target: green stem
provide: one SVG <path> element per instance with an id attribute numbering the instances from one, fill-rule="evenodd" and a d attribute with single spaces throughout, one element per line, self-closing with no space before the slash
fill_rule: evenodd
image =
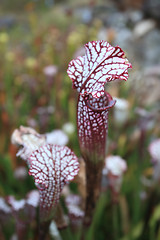
<path id="1" fill-rule="evenodd" d="M 47 236 L 49 229 L 49 225 L 50 227 L 51 220 L 49 220 L 47 221 L 41 222 L 39 226 L 39 236 L 38 240 L 45 240 Z"/>
<path id="2" fill-rule="evenodd" d="M 156 239 L 155 236 L 155 224 L 152 224 L 150 227 L 150 231 L 149 232 L 150 238 L 149 239 L 151 240 Z"/>
<path id="3" fill-rule="evenodd" d="M 92 221 L 93 216 L 97 201 L 99 198 L 101 190 L 101 179 L 102 173 L 103 161 L 96 163 L 93 162 L 88 160 L 87 162 L 86 160 L 86 198 L 85 211 L 85 215 L 83 225 L 84 225 L 84 229 L 89 227 Z"/>
<path id="4" fill-rule="evenodd" d="M 83 233 L 81 237 L 81 239 L 93 240 L 97 238 L 95 238 L 96 234 L 95 234 L 97 230 L 102 218 L 103 218 L 104 210 L 106 208 L 106 204 L 108 204 L 107 198 L 107 194 L 102 194 L 99 199 L 97 203 L 97 204 L 94 215 L 91 226 L 89 227 L 87 227 L 83 226 Z"/>
<path id="5" fill-rule="evenodd" d="M 59 230 L 60 232 L 60 234 L 63 240 L 74 240 L 69 227 L 67 227 L 67 228 Z"/>
<path id="6" fill-rule="evenodd" d="M 119 239 L 119 228 L 118 213 L 118 206 L 115 202 L 115 205 L 114 203 L 112 207 L 113 215 L 113 227 L 114 239 L 117 240 Z"/>

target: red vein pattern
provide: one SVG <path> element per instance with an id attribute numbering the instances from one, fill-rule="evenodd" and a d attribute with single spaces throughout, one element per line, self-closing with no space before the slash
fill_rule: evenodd
<path id="1" fill-rule="evenodd" d="M 53 210 L 59 200 L 61 191 L 62 191 L 64 185 L 69 181 L 73 180 L 77 174 L 79 170 L 79 165 L 78 160 L 74 153 L 67 147 L 55 145 L 49 145 L 49 144 L 41 147 L 32 153 L 30 157 L 30 163 L 31 163 L 30 167 L 29 174 L 33 176 L 35 180 L 35 183 L 39 190 L 40 196 L 40 218 L 42 221 L 47 220 L 53 215 Z"/>
<path id="2" fill-rule="evenodd" d="M 128 78 L 128 68 L 131 68 L 131 65 L 125 57 L 124 53 L 120 47 L 112 47 L 108 42 L 104 41 L 94 41 L 86 44 L 85 47 L 85 55 L 82 57 L 78 57 L 70 62 L 68 67 L 67 72 L 73 83 L 73 87 L 76 88 L 79 93 L 77 108 L 77 122 L 79 141 L 82 154 L 84 158 L 92 158 L 92 161 L 96 161 L 103 158 L 104 159 L 107 132 L 108 116 L 108 111 L 115 103 L 109 93 L 105 92 L 104 87 L 105 83 L 109 82 L 116 79 L 127 80 Z"/>
<path id="3" fill-rule="evenodd" d="M 85 56 L 81 57 L 77 57 L 77 59 L 70 61 L 67 72 L 69 76 L 73 82 L 73 87 L 75 88 L 84 95 L 85 93 L 92 94 L 93 97 L 98 98 L 104 94 L 104 84 L 107 82 L 112 81 L 116 79 L 127 80 L 128 78 L 128 74 L 127 69 L 132 67 L 131 65 L 125 57 L 125 55 L 121 48 L 117 46 L 113 48 L 108 42 L 104 41 L 93 41 L 85 44 Z"/>
<path id="4" fill-rule="evenodd" d="M 111 96 L 107 93 L 104 96 L 99 98 L 100 99 L 94 98 L 90 95 L 90 99 L 84 100 L 83 96 L 79 95 L 77 113 L 77 119 L 78 133 L 80 146 L 82 154 L 84 158 L 90 158 L 95 162 L 101 160 L 103 160 L 105 155 L 105 148 L 107 133 L 108 123 L 107 118 L 108 120 L 108 111 L 115 103 L 115 101 L 113 101 Z M 110 103 L 107 103 L 109 99 Z"/>

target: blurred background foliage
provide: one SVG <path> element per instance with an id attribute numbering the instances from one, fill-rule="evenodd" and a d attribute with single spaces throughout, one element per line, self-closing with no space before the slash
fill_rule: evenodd
<path id="1" fill-rule="evenodd" d="M 102 1 L 50 0 L 16 0 L 12 1 L 1 0 L 0 9 L 0 141 L 0 196 L 14 195 L 18 199 L 23 198 L 29 190 L 35 188 L 32 179 L 28 176 L 21 182 L 15 178 L 14 171 L 20 166 L 25 166 L 24 162 L 16 156 L 17 148 L 11 144 L 10 139 L 13 130 L 21 125 L 33 127 L 41 134 L 56 129 L 62 129 L 65 123 L 70 122 L 76 127 L 76 91 L 72 90 L 72 84 L 66 72 L 69 61 L 79 55 L 83 55 L 83 45 L 89 41 L 101 39 L 109 41 L 114 46 L 118 44 L 125 52 L 133 67 L 129 72 L 130 76 L 128 82 L 109 83 L 106 90 L 114 97 L 123 98 L 129 103 L 127 118 L 121 123 L 116 117 L 116 108 L 110 112 L 109 125 L 109 137 L 107 147 L 107 154 L 119 155 L 125 159 L 128 165 L 128 169 L 124 177 L 121 191 L 117 203 L 112 203 L 110 193 L 103 193 L 98 204 L 92 228 L 87 239 L 134 240 L 146 240 L 160 239 L 160 203 L 159 180 L 154 181 L 154 168 L 148 150 L 149 143 L 160 137 L 160 110 L 159 106 L 160 100 L 160 49 L 159 45 L 160 39 L 159 23 L 160 17 L 160 5 L 158 1 L 126 0 Z M 69 138 L 69 146 L 80 156 L 76 130 Z M 44 70 L 48 66 L 54 66 L 56 70 L 51 73 Z M 10 239 L 13 229 L 10 234 L 6 239 Z M 121 115 L 125 114 L 120 107 Z"/>

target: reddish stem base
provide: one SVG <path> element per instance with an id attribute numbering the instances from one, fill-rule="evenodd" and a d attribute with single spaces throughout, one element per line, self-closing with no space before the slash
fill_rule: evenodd
<path id="1" fill-rule="evenodd" d="M 85 215 L 83 223 L 83 225 L 87 227 L 88 226 L 91 224 L 93 216 L 97 201 L 100 195 L 101 189 L 101 180 L 103 164 L 103 161 L 99 161 L 98 163 L 93 163 L 93 162 L 88 160 L 87 162 L 86 160 L 86 200 L 85 211 Z"/>

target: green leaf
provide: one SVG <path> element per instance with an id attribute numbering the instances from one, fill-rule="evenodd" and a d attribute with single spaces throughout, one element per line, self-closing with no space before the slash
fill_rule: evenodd
<path id="1" fill-rule="evenodd" d="M 149 223 L 150 227 L 154 226 L 156 222 L 160 219 L 160 204 L 157 206 L 156 206 L 152 215 Z"/>

